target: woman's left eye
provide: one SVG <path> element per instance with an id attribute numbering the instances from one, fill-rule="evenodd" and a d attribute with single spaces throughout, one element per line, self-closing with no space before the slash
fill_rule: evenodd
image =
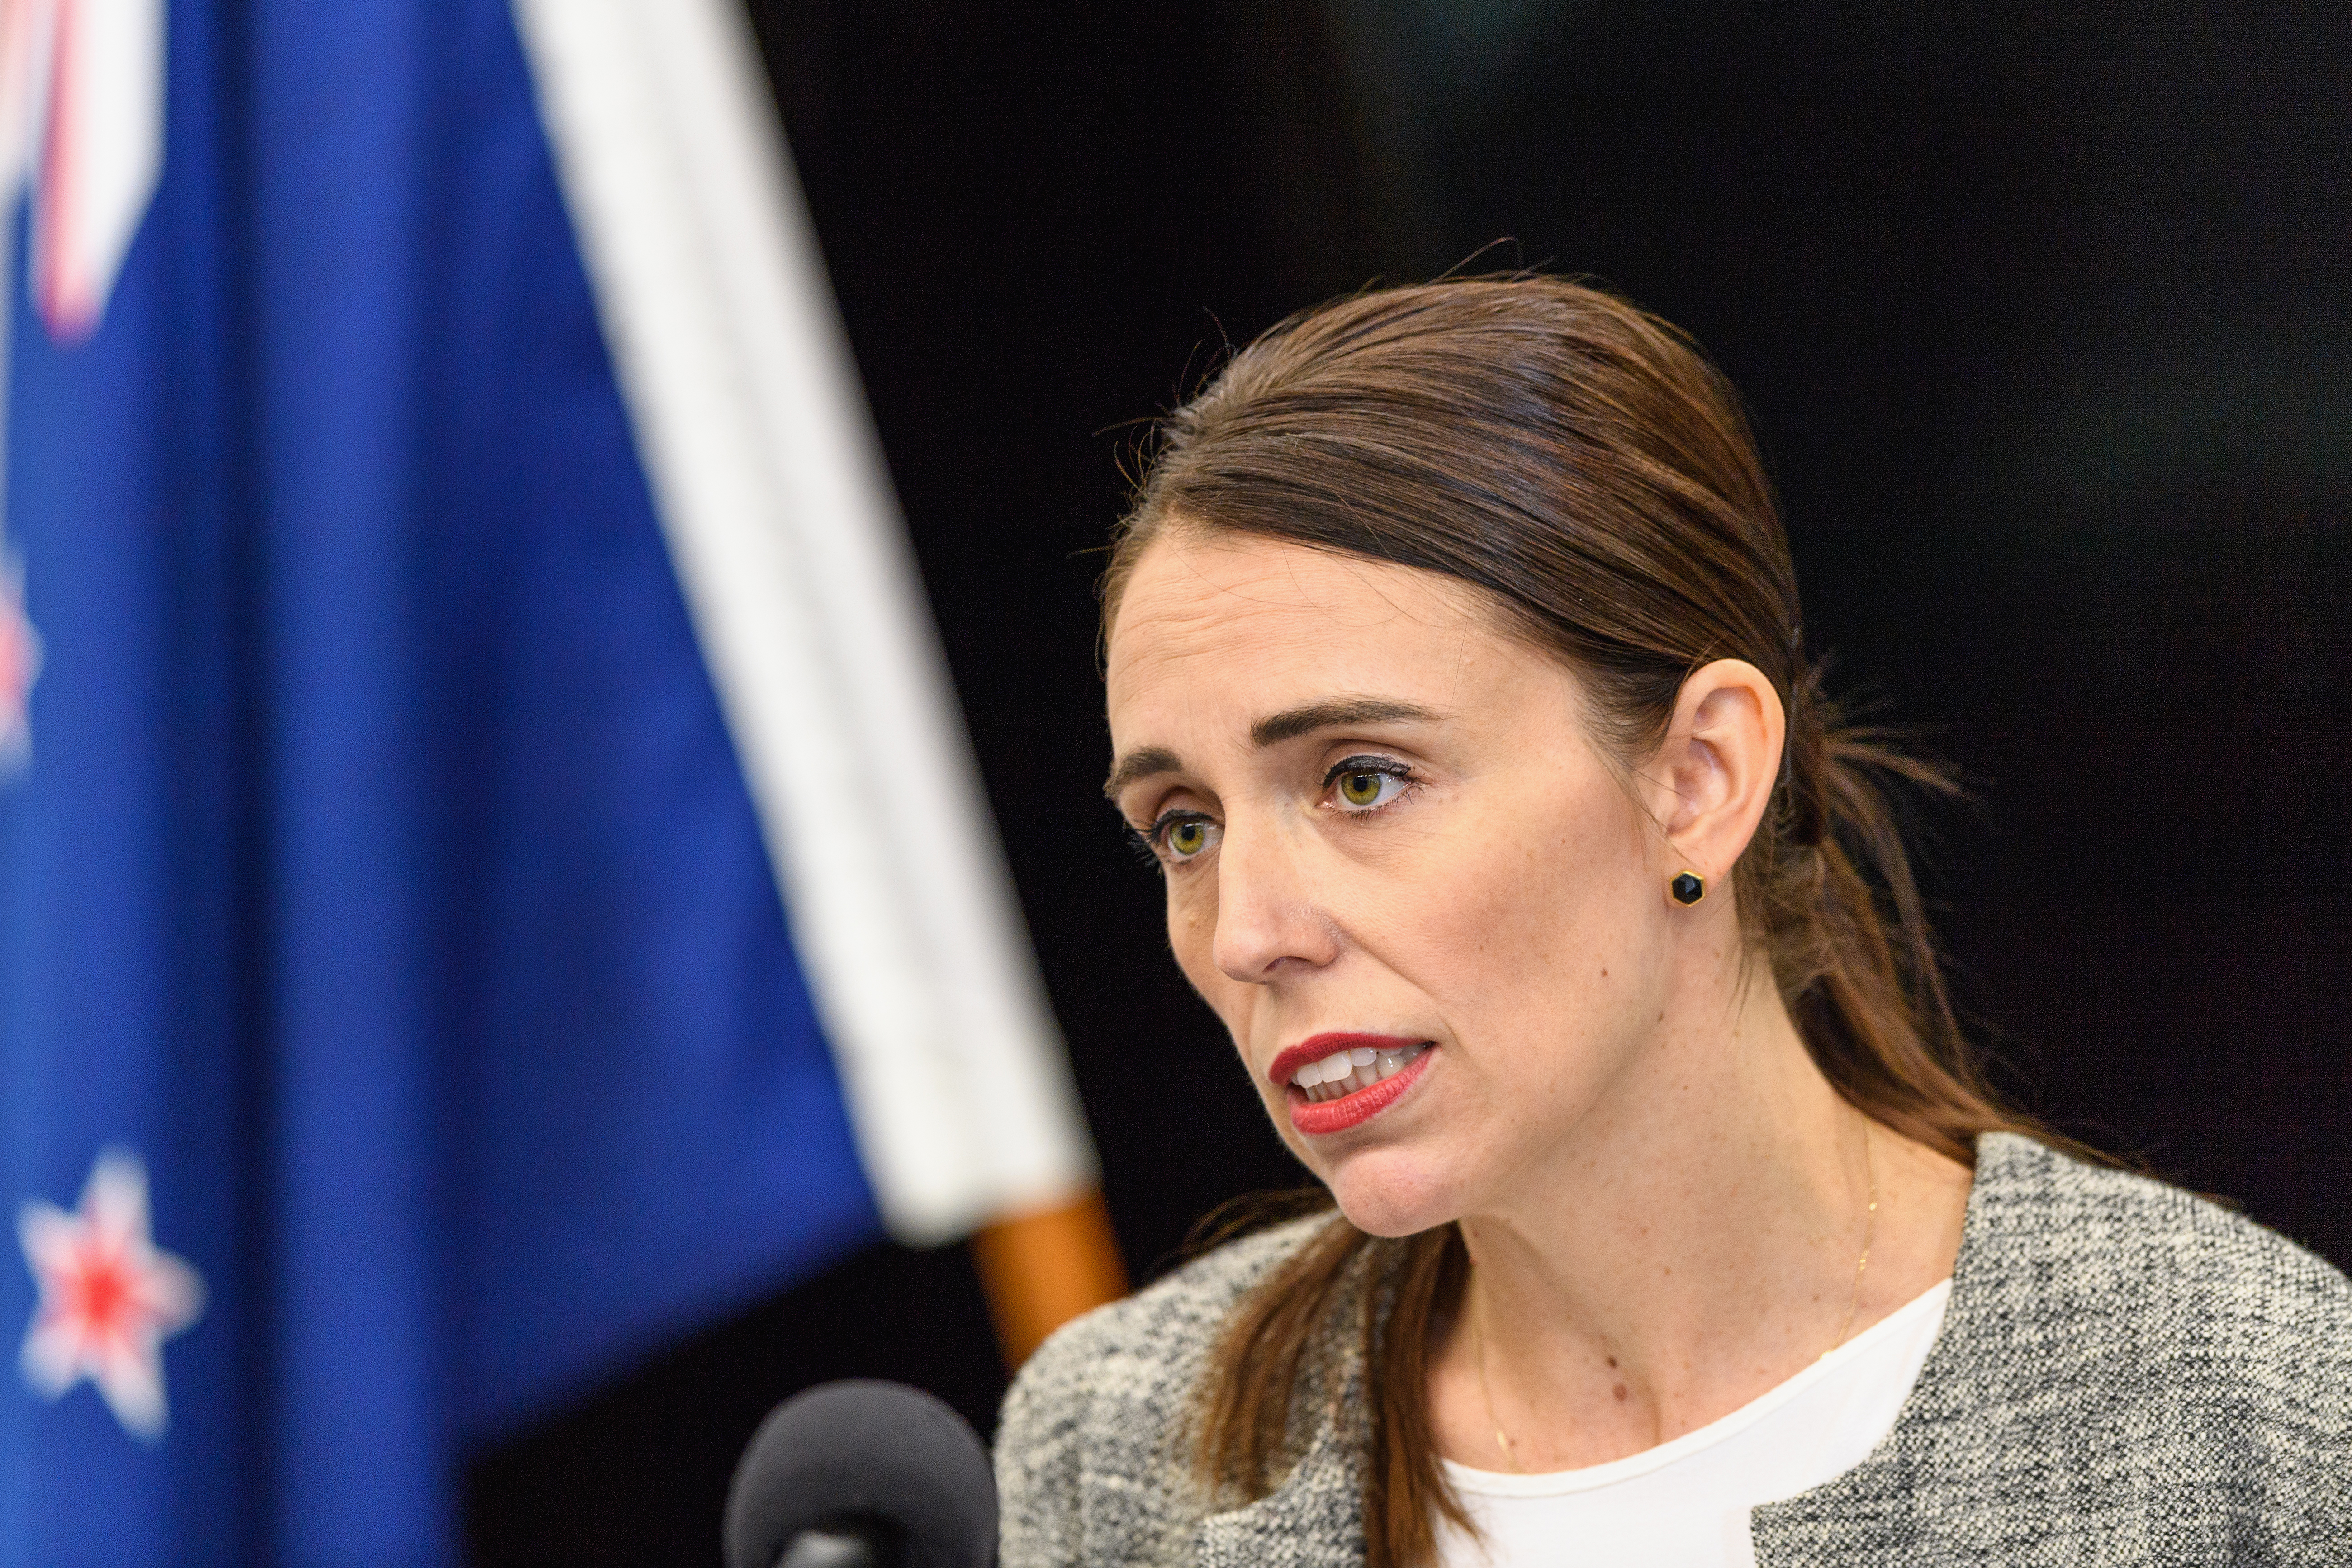
<path id="1" fill-rule="evenodd" d="M 1411 775 L 1401 764 L 1382 759 L 1359 757 L 1343 760 L 1327 776 L 1327 788 L 1336 798 L 1336 803 L 1350 815 L 1374 811 L 1392 802 L 1404 791 Z"/>

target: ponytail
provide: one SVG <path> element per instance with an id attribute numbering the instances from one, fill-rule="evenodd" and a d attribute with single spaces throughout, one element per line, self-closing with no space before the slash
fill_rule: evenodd
<path id="1" fill-rule="evenodd" d="M 1990 1091 L 1956 1016 L 1895 808 L 1895 790 L 1950 799 L 1960 792 L 1948 772 L 1906 752 L 1885 732 L 1845 725 L 1809 673 L 1793 708 L 1803 729 L 1791 725 L 1787 831 L 1759 834 L 1738 868 L 1751 942 L 1770 956 L 1777 986 L 1815 1064 L 1840 1095 L 1873 1120 L 1961 1163 L 1973 1164 L 1975 1137 L 1985 1131 L 2027 1129 Z"/>

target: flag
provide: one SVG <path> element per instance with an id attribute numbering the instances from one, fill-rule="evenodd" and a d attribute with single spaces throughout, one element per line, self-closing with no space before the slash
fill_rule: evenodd
<path id="1" fill-rule="evenodd" d="M 0 207 L 7 269 L 0 565 L 0 1177 L 23 1267 L 0 1268 L 0 1336 L 22 1334 L 0 1402 L 0 1564 L 451 1563 L 463 1456 L 663 1344 L 883 1233 L 928 1243 L 1071 1204 L 1094 1184 L 1092 1155 L 745 20 L 724 0 L 347 0 L 325 6 L 253 6 L 219 0 L 0 0 Z"/>

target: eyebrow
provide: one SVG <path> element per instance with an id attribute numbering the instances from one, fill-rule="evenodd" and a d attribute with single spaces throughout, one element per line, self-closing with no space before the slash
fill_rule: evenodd
<path id="1" fill-rule="evenodd" d="M 1406 721 L 1432 721 L 1443 716 L 1420 705 L 1391 699 L 1356 697 L 1328 700 L 1286 710 L 1255 721 L 1249 734 L 1254 748 L 1263 749 L 1325 729 L 1349 725 Z M 1139 779 L 1182 770 L 1182 763 L 1175 752 L 1164 747 L 1145 747 L 1118 760 L 1104 786 L 1105 795 L 1114 797 Z"/>
<path id="2" fill-rule="evenodd" d="M 1250 731 L 1253 747 L 1262 749 L 1324 729 L 1349 725 L 1404 721 L 1431 721 L 1441 715 L 1419 705 L 1391 699 L 1355 697 L 1330 700 L 1284 710 L 1254 722 Z"/>
<path id="3" fill-rule="evenodd" d="M 1118 760 L 1104 786 L 1105 796 L 1114 798 L 1130 784 L 1141 779 L 1158 774 L 1182 771 L 1181 760 L 1171 750 L 1160 747 L 1147 747 L 1132 752 Z"/>

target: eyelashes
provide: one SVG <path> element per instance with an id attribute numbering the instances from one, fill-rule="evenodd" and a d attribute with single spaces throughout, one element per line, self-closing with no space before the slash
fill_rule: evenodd
<path id="1" fill-rule="evenodd" d="M 1393 759 L 1376 755 L 1359 755 L 1346 758 L 1334 764 L 1325 776 L 1324 788 L 1327 796 L 1337 789 L 1343 815 L 1366 816 L 1381 809 L 1410 793 L 1418 782 L 1410 768 Z"/>
<path id="2" fill-rule="evenodd" d="M 1421 789 L 1421 780 L 1410 766 L 1390 756 L 1357 753 L 1333 763 L 1324 775 L 1318 806 L 1352 819 L 1375 816 Z M 1123 824 L 1129 846 L 1140 862 L 1163 869 L 1202 858 L 1221 837 L 1221 825 L 1202 812 L 1181 809 L 1162 813 L 1147 829 Z"/>
<path id="3" fill-rule="evenodd" d="M 1179 810 L 1163 813 L 1145 833 L 1129 827 L 1129 832 L 1142 842 L 1146 852 L 1158 863 L 1181 865 L 1202 857 L 1213 846 L 1222 830 L 1213 819 L 1197 811 Z M 1184 840 L 1188 835 L 1197 835 L 1200 841 L 1188 847 Z"/>

